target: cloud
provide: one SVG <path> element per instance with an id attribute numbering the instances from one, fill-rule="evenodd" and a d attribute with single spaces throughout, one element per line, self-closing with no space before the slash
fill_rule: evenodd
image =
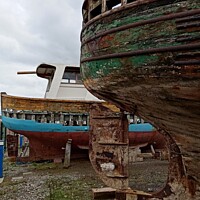
<path id="1" fill-rule="evenodd" d="M 38 65 L 42 63 L 59 63 L 79 65 L 80 55 L 80 34 L 82 21 L 81 10 L 83 0 L 33 0 L 20 0 L 16 1 L 10 0 L 5 1 L 0 1 L 0 83 L 0 90 L 12 95 L 38 97 L 43 97 L 44 95 L 46 85 L 46 81 L 39 78 L 35 75 L 27 75 L 21 76 L 17 75 L 17 71 L 34 71 Z"/>

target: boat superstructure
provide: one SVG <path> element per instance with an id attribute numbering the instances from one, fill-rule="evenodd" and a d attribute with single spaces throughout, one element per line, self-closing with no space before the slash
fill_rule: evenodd
<path id="1" fill-rule="evenodd" d="M 200 175 L 199 170 L 200 160 L 199 156 L 200 142 L 200 137 L 199 133 L 200 127 L 199 119 L 200 115 L 200 25 L 200 0 L 120 0 L 85 0 L 83 6 L 83 28 L 81 34 L 81 70 L 84 84 L 89 91 L 94 95 L 107 101 L 111 102 L 127 112 L 139 114 L 142 118 L 148 121 L 164 134 L 169 142 L 168 146 L 171 151 L 171 160 L 168 184 L 160 194 L 162 198 L 169 199 L 200 199 Z M 176 154 L 178 160 L 174 160 Z M 178 188 L 181 188 L 182 193 Z"/>
<path id="2" fill-rule="evenodd" d="M 47 64 L 43 63 L 38 66 L 35 73 L 36 73 L 38 77 L 43 78 L 48 80 L 47 87 L 46 89 L 44 98 L 53 99 L 57 99 L 76 100 L 91 100 L 100 101 L 96 97 L 91 94 L 84 86 L 81 79 L 80 72 L 80 67 L 76 66 L 60 64 Z M 25 72 L 26 74 L 29 72 Z M 17 73 L 20 74 L 20 72 Z"/>

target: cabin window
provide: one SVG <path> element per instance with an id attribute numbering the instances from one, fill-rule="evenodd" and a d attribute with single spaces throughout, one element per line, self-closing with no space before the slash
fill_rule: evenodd
<path id="1" fill-rule="evenodd" d="M 78 83 L 82 83 L 81 76 L 79 72 L 65 72 L 62 79 L 62 83 L 68 83 L 73 84 Z"/>
<path id="2" fill-rule="evenodd" d="M 75 83 L 76 81 L 76 74 L 73 72 L 65 72 L 63 76 L 63 79 L 65 79 L 67 83 Z"/>
<path id="3" fill-rule="evenodd" d="M 77 83 L 82 83 L 82 79 L 80 74 L 76 74 L 76 79 Z"/>

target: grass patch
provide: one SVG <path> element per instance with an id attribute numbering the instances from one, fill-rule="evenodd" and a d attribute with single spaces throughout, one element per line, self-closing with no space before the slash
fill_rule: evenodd
<path id="1" fill-rule="evenodd" d="M 49 195 L 44 199 L 47 200 L 66 200 L 64 199 L 71 200 L 87 200 L 92 199 L 92 194 L 91 190 L 92 188 L 101 187 L 104 185 L 102 184 L 100 184 L 98 179 L 96 177 L 90 176 L 92 177 L 83 177 L 77 178 L 74 180 L 64 179 L 52 180 L 48 180 L 47 185 L 48 183 L 49 191 Z"/>

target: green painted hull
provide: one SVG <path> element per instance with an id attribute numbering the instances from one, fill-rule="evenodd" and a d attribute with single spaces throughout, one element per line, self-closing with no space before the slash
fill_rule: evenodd
<path id="1" fill-rule="evenodd" d="M 200 125 L 199 121 L 200 117 L 200 0 L 190 0 L 164 1 L 160 0 L 144 5 L 129 7 L 123 10 L 122 9 L 97 18 L 86 24 L 83 28 L 81 35 L 81 70 L 84 83 L 89 91 L 99 98 L 112 102 L 124 110 L 137 113 L 157 127 L 170 134 L 174 140 L 178 143 L 181 151 L 184 156 L 183 160 L 187 170 L 187 174 L 200 182 Z"/>

